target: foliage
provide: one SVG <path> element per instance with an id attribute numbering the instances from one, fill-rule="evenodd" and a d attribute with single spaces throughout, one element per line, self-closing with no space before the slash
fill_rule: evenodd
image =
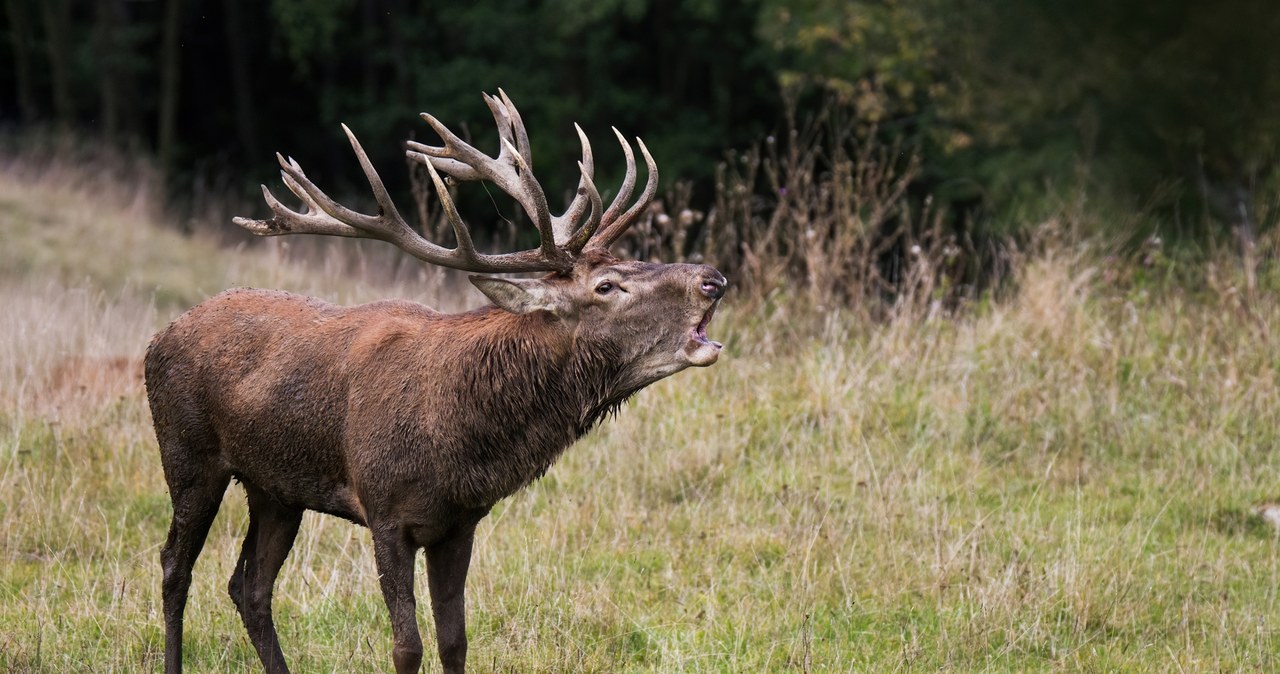
<path id="1" fill-rule="evenodd" d="M 1268 0 L 1076 2 L 1057 0 L 569 0 L 445 3 L 332 0 L 166 0 L 162 2 L 5 0 L 0 32 L 13 67 L 0 67 L 0 122 L 26 134 L 44 124 L 96 133 L 117 146 L 156 152 L 168 164 L 167 190 L 180 202 L 216 185 L 256 201 L 256 184 L 275 182 L 271 150 L 294 156 L 330 191 L 368 197 L 336 123 L 349 123 L 402 200 L 409 189 L 401 151 L 404 139 L 434 140 L 415 114 L 425 108 L 490 149 L 495 137 L 478 92 L 503 87 L 520 106 L 532 133 L 533 152 L 554 206 L 576 184 L 574 121 L 596 142 L 600 185 L 617 185 L 622 163 L 607 126 L 644 137 L 668 179 L 687 180 L 690 205 L 705 212 L 716 208 L 716 164 L 726 149 L 744 152 L 836 107 L 853 116 L 852 138 L 920 158 L 902 202 L 919 213 L 927 200 L 945 234 L 981 247 L 1027 235 L 1026 225 L 1050 216 L 1061 201 L 1085 193 L 1113 238 L 1139 242 L 1153 231 L 1211 248 L 1228 228 L 1249 246 L 1273 221 L 1280 176 L 1280 54 L 1270 45 L 1280 23 Z M 523 217 L 510 202 L 499 198 L 497 216 L 477 216 L 477 230 L 496 230 Z M 491 213 L 491 194 L 477 187 L 460 192 L 464 213 Z M 165 145 L 167 102 L 176 101 L 176 132 Z M 176 35 L 183 47 L 172 59 L 153 57 Z M 1114 212 L 1143 215 L 1114 221 L 1102 216 Z M 181 78 L 163 76 L 177 58 Z M 757 197 L 774 198 L 759 184 Z"/>
<path id="2" fill-rule="evenodd" d="M 285 48 L 299 75 L 306 76 L 311 75 L 312 59 L 318 59 L 334 50 L 338 34 L 345 24 L 344 17 L 351 12 L 355 3 L 350 0 L 271 0 L 272 17 L 279 26 Z"/>
<path id="3" fill-rule="evenodd" d="M 479 92 L 505 88 L 526 116 L 540 173 L 558 190 L 567 192 L 576 181 L 577 146 L 571 123 L 579 121 L 600 146 L 601 185 L 615 184 L 623 164 L 607 127 L 644 137 L 669 176 L 709 178 L 715 158 L 726 146 L 745 145 L 761 135 L 775 117 L 776 97 L 767 55 L 755 37 L 756 2 L 643 0 L 523 2 L 411 3 L 400 0 L 274 0 L 270 2 L 186 0 L 180 4 L 181 72 L 176 170 L 189 178 L 205 179 L 229 172 L 238 176 L 236 186 L 250 195 L 256 183 L 272 181 L 271 149 L 295 156 L 306 166 L 323 166 L 324 181 L 359 189 L 342 136 L 337 122 L 350 124 L 379 166 L 403 166 L 402 144 L 405 138 L 435 140 L 416 115 L 425 108 L 452 126 L 464 126 L 484 148 L 493 143 L 492 124 Z M 180 0 L 153 3 L 95 0 L 114 9 L 132 33 L 115 32 L 101 50 L 115 59 L 128 59 L 129 67 L 104 69 L 106 61 L 79 55 L 67 88 L 74 96 L 74 126 L 100 131 L 108 113 L 127 117 L 126 134 L 142 147 L 154 146 L 159 98 L 146 95 L 107 105 L 105 91 L 149 92 L 160 73 L 155 61 L 133 58 L 156 50 L 165 7 Z M 20 10 L 41 36 L 48 31 L 33 0 L 10 0 L 0 26 L 6 52 L 24 54 L 37 67 L 24 76 L 0 67 L 0 91 L 30 90 L 42 102 L 54 84 L 45 66 L 51 54 L 42 42 L 20 41 L 9 35 Z M 80 46 L 91 33 L 103 33 L 98 15 L 77 5 L 64 23 Z M 35 126 L 53 113 L 43 101 L 34 118 L 24 120 L 15 96 L 0 95 L 0 120 Z M 384 171 L 394 190 L 405 189 L 404 171 Z M 244 60 L 243 81 L 237 81 L 236 59 Z"/>
<path id="4" fill-rule="evenodd" d="M 872 124 L 920 113 L 923 105 L 939 93 L 934 71 L 937 63 L 937 49 L 933 46 L 928 7 L 922 2 L 882 2 L 878 1 L 830 2 L 823 0 L 784 2 L 775 0 L 766 4 L 762 12 L 760 30 L 765 39 L 785 56 L 780 76 L 784 90 L 816 85 L 835 93 L 840 100 L 854 104 L 862 120 Z"/>
<path id="5" fill-rule="evenodd" d="M 1280 16 L 1264 0 L 1237 0 L 1209 5 L 1192 1 L 1062 2 L 1055 0 L 895 0 L 850 2 L 769 2 L 763 33 L 786 55 L 784 78 L 815 83 L 855 101 L 865 122 L 918 141 L 924 153 L 926 183 L 942 202 L 983 207 L 1014 227 L 1045 213 L 1045 189 L 1067 193 L 1081 187 L 1081 174 L 1095 196 L 1162 212 L 1166 226 L 1203 234 L 1202 209 L 1230 225 L 1239 225 L 1241 204 L 1252 210 L 1269 201 L 1266 189 L 1274 188 L 1280 154 L 1280 124 L 1272 112 L 1280 103 L 1280 58 L 1270 44 L 1280 25 Z"/>

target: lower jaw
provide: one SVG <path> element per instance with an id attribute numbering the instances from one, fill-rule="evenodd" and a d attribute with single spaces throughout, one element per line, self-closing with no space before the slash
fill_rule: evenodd
<path id="1" fill-rule="evenodd" d="M 700 367 L 708 366 L 716 362 L 720 354 L 721 348 L 720 344 L 709 341 L 705 341 L 692 340 L 684 347 L 683 354 L 686 360 L 691 366 Z"/>

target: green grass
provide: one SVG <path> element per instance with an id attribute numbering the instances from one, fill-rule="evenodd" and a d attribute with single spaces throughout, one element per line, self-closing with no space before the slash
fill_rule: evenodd
<path id="1" fill-rule="evenodd" d="M 540 482 L 502 503 L 480 529 L 467 593 L 472 672 L 1084 671 L 1273 671 L 1280 667 L 1280 557 L 1276 530 L 1254 514 L 1256 504 L 1280 497 L 1278 303 L 1271 296 L 1103 283 L 1084 259 L 1049 252 L 1018 269 L 1019 293 L 958 320 L 865 323 L 850 315 L 817 316 L 775 296 L 766 306 L 734 295 L 711 331 L 729 346 L 719 364 L 660 382 L 569 452 Z M 33 265 L 0 283 L 12 329 L 0 337 L 0 489 L 0 671 L 158 671 L 162 652 L 158 557 L 170 509 L 141 389 L 136 385 L 44 396 L 50 371 L 67 355 L 138 357 L 149 333 L 176 309 L 153 301 L 150 262 L 172 251 L 206 260 L 167 284 L 188 294 L 219 291 L 228 267 L 258 265 L 258 252 L 217 251 L 201 242 L 159 234 L 141 238 L 137 273 L 93 272 L 86 291 L 66 288 L 68 262 Z M 310 514 L 277 588 L 276 615 L 286 656 L 296 672 L 390 671 L 391 638 L 366 531 L 331 518 Z M 186 655 L 189 672 L 258 671 L 258 663 L 224 588 L 247 522 L 242 492 L 233 485 L 200 560 L 187 613 Z M 0 202 L 20 225 L 43 208 L 0 180 Z M 274 272 L 280 283 L 350 300 L 296 268 Z M 420 621 L 429 652 L 433 642 L 423 574 L 419 574 Z M 405 290 L 362 283 L 353 298 Z"/>

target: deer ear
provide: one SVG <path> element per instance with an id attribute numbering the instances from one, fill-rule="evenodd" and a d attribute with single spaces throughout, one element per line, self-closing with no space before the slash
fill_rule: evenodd
<path id="1" fill-rule="evenodd" d="M 475 275 L 471 275 L 468 280 L 498 307 L 513 314 L 523 314 L 541 310 L 559 314 L 560 304 L 556 295 L 543 281 L 536 279 L 509 279 Z"/>

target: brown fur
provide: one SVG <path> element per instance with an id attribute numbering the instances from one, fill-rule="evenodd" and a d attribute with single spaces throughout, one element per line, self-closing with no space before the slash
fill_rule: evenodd
<path id="1" fill-rule="evenodd" d="M 465 652 L 462 592 L 475 525 L 496 502 L 540 477 L 569 445 L 641 387 L 690 365 L 707 365 L 705 346 L 688 335 L 723 293 L 724 277 L 708 266 L 625 263 L 596 252 L 579 259 L 571 273 L 525 282 L 513 292 L 515 313 L 492 306 L 461 314 L 444 314 L 406 301 L 383 301 L 349 308 L 277 291 L 243 289 L 226 292 L 188 311 L 154 337 L 145 359 L 145 376 L 165 473 L 174 503 L 174 520 L 164 552 L 167 672 L 180 670 L 181 618 L 192 567 L 229 479 L 240 479 L 249 495 L 252 522 L 230 590 L 268 672 L 286 672 L 270 613 L 270 592 L 305 509 L 328 513 L 370 527 L 396 639 L 396 671 L 417 671 L 422 657 L 412 593 L 412 558 L 418 547 L 426 550 L 440 656 L 447 672 L 462 672 Z M 486 290 L 505 304 L 507 295 Z M 607 281 L 615 291 L 600 293 Z"/>

